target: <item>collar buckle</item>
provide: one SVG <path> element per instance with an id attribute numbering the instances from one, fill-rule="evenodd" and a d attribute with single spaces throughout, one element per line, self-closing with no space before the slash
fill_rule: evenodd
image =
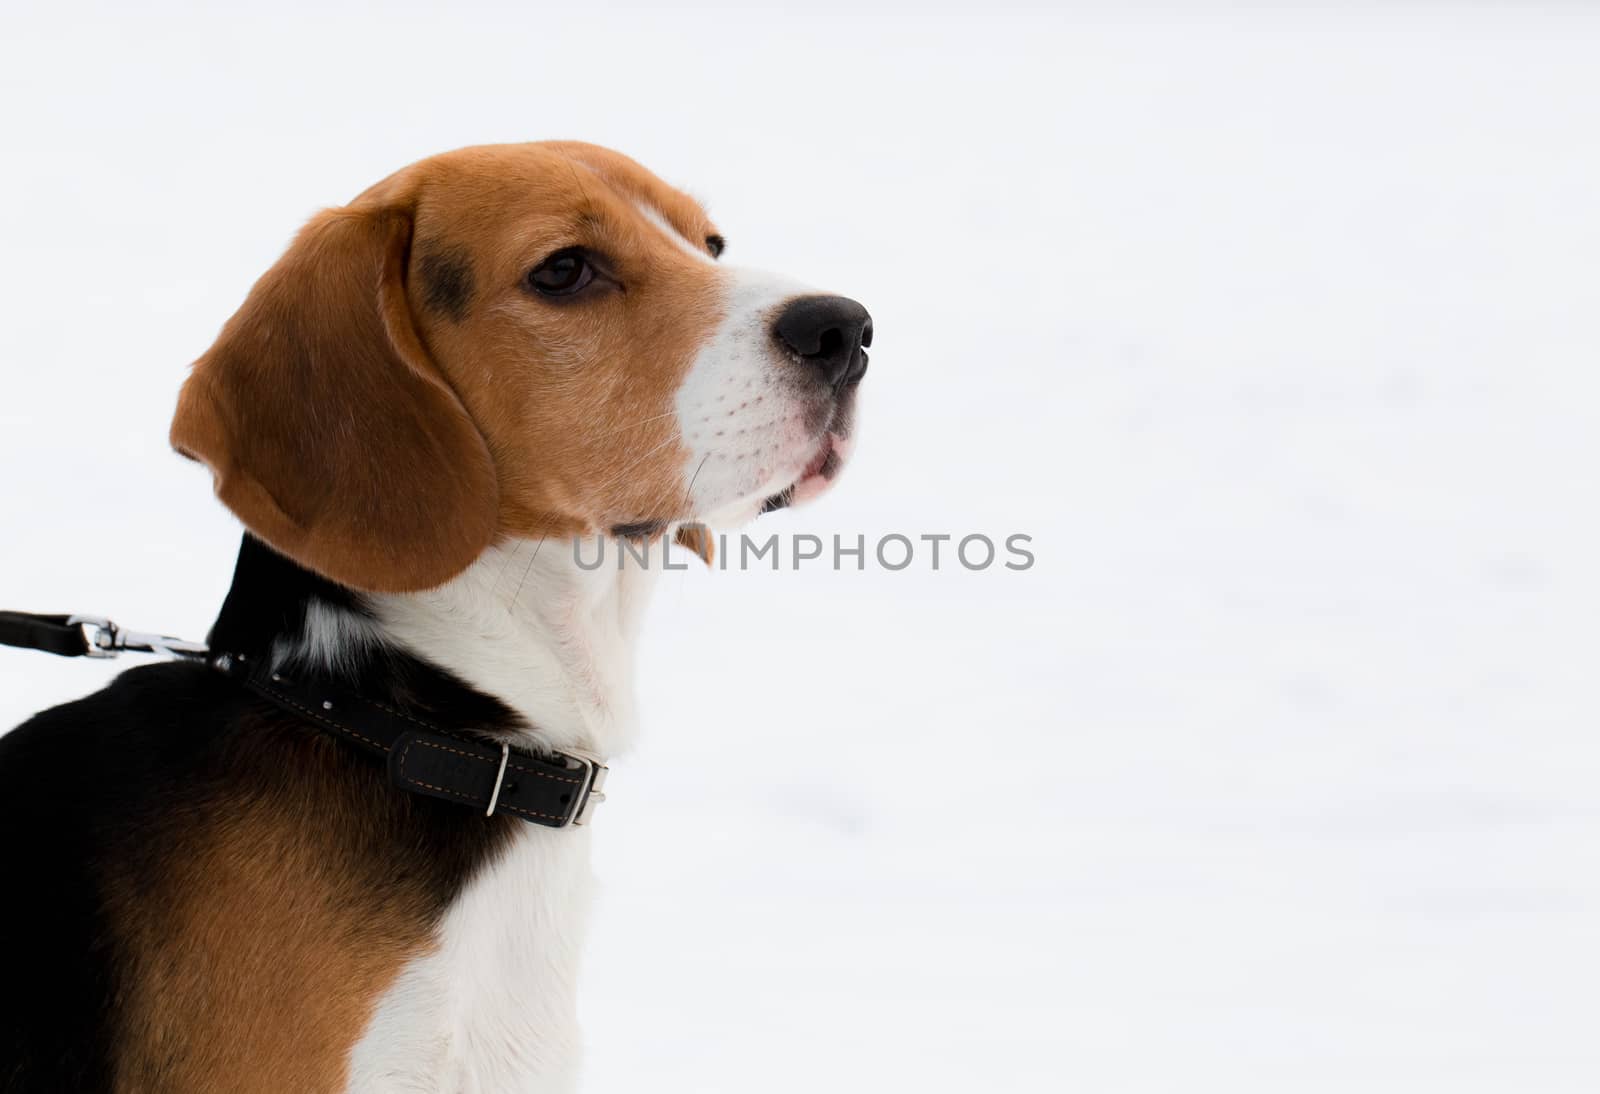
<path id="1" fill-rule="evenodd" d="M 578 790 L 573 796 L 573 809 L 566 824 L 577 826 L 587 823 L 594 807 L 607 799 L 603 790 L 609 771 L 608 765 L 589 757 L 561 751 L 558 756 L 569 769 L 582 772 L 582 781 Z"/>

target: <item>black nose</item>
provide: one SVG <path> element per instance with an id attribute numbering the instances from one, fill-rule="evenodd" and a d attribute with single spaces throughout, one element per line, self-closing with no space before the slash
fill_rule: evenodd
<path id="1" fill-rule="evenodd" d="M 872 320 L 866 309 L 856 301 L 838 296 L 808 296 L 790 301 L 777 318 L 773 330 L 780 342 L 818 370 L 826 383 L 834 387 L 858 381 L 866 372 L 867 356 L 862 350 L 872 342 Z"/>

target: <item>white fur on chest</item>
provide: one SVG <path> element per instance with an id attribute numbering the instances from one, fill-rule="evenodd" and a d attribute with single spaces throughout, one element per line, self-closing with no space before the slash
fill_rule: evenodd
<path id="1" fill-rule="evenodd" d="M 412 961 L 380 1000 L 364 1035 L 351 1056 L 347 1094 L 549 1094 L 575 1090 L 582 1047 L 576 1019 L 576 990 L 580 950 L 589 909 L 592 882 L 588 831 L 582 828 L 555 830 L 522 824 L 506 851 L 468 884 L 439 925 L 434 951 Z"/>

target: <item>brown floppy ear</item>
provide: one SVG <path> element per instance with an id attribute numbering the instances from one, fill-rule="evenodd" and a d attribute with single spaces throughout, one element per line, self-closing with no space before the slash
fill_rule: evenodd
<path id="1" fill-rule="evenodd" d="M 169 437 L 174 449 L 211 467 L 218 497 L 260 538 L 306 567 L 345 585 L 367 591 L 408 591 L 439 585 L 465 568 L 497 533 L 497 483 L 485 440 L 417 337 L 406 299 L 404 277 L 412 232 L 409 209 L 374 205 L 324 211 L 303 229 L 280 261 L 262 277 L 184 384 Z"/>

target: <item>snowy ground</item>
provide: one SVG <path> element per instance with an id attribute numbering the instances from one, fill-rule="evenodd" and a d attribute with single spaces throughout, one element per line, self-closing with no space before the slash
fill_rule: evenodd
<path id="1" fill-rule="evenodd" d="M 709 200 L 738 260 L 792 271 L 867 301 L 878 325 L 860 458 L 840 492 L 769 527 L 821 534 L 1030 533 L 1038 562 L 1029 572 L 687 573 L 668 579 L 645 639 L 645 746 L 618 765 L 597 837 L 604 892 L 584 989 L 592 1090 L 739 1091 L 1556 1092 L 1600 1090 L 1600 745 L 1595 734 L 1600 359 L 1600 11 L 1580 5 L 1072 8 L 629 12 L 581 4 L 553 16 L 530 5 L 334 14 L 274 5 L 223 18 L 149 8 L 8 7 L 1 69 L 7 169 L 0 178 L 4 395 L 0 402 L 0 607 L 103 610 L 136 625 L 202 634 L 226 584 L 236 533 L 200 471 L 167 453 L 165 428 L 179 378 L 303 218 L 421 154 L 478 141 L 575 135 L 620 147 Z M 0 724 L 93 687 L 108 668 L 0 653 Z"/>

